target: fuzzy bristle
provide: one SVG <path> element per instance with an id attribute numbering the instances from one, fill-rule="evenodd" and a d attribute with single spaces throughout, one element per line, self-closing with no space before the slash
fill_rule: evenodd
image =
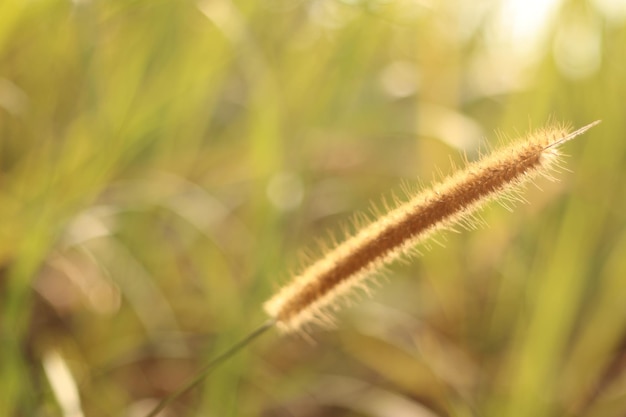
<path id="1" fill-rule="evenodd" d="M 326 322 L 330 321 L 329 310 L 338 309 L 337 301 L 355 286 L 361 286 L 363 279 L 399 256 L 407 252 L 434 232 L 458 224 L 471 224 L 472 215 L 486 202 L 499 197 L 515 195 L 509 193 L 538 175 L 547 175 L 559 156 L 557 147 L 599 124 L 599 120 L 569 134 L 564 126 L 554 126 L 541 129 L 510 145 L 494 152 L 456 172 L 397 207 L 390 210 L 327 253 L 297 276 L 285 287 L 264 304 L 265 311 L 275 320 L 277 326 L 284 331 L 298 331 L 308 322 Z"/>

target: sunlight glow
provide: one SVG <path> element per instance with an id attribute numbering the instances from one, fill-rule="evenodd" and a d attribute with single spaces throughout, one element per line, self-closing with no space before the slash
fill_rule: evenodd
<path id="1" fill-rule="evenodd" d="M 485 31 L 485 48 L 476 56 L 467 75 L 471 80 L 471 88 L 468 94 L 478 96 L 505 94 L 509 92 L 522 89 L 532 80 L 533 70 L 541 59 L 551 52 L 551 46 L 548 29 L 552 26 L 557 17 L 562 0 L 502 0 L 499 10 Z"/>
<path id="2" fill-rule="evenodd" d="M 561 0 L 504 0 L 501 7 L 495 32 L 496 38 L 501 39 L 512 52 L 522 58 L 533 60 L 540 58 L 542 52 L 546 51 L 546 41 L 547 31 L 558 10 Z"/>

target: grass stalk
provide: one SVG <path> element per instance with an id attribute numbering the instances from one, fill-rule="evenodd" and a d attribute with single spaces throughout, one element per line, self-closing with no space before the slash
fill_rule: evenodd
<path id="1" fill-rule="evenodd" d="M 329 319 L 329 306 L 336 310 L 337 302 L 356 286 L 382 266 L 407 253 L 417 244 L 429 237 L 432 233 L 470 219 L 473 214 L 488 201 L 519 191 L 521 187 L 539 175 L 550 177 L 550 172 L 558 162 L 560 145 L 582 134 L 601 121 L 596 121 L 570 133 L 563 125 L 555 125 L 537 130 L 524 138 L 498 150 L 454 173 L 430 188 L 419 193 L 408 201 L 389 211 L 341 243 L 307 268 L 265 303 L 264 307 L 271 319 L 205 366 L 198 374 L 182 387 L 162 400 L 146 417 L 154 417 L 177 398 L 200 384 L 213 369 L 241 350 L 259 336 L 275 325 L 284 332 L 302 331 L 306 325 L 312 322 L 328 323 Z"/>

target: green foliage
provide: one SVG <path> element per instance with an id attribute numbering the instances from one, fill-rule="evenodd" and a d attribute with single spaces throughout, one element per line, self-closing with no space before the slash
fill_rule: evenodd
<path id="1" fill-rule="evenodd" d="M 553 119 L 578 127 L 600 118 L 604 123 L 563 149 L 570 154 L 560 182 L 537 181 L 543 192 L 531 188 L 513 213 L 493 206 L 482 215 L 490 227 L 446 236 L 442 247 L 434 245 L 412 264 L 393 266 L 386 285 L 343 315 L 336 330 L 311 334 L 318 343 L 271 333 L 211 375 L 203 387 L 175 404 L 172 415 L 417 415 L 427 409 L 439 416 L 622 416 L 626 411 L 626 375 L 622 361 L 626 324 L 622 299 L 625 291 L 626 129 L 622 100 L 626 95 L 626 17 L 619 1 L 562 1 L 539 41 L 519 37 L 519 16 L 498 2 L 359 1 L 99 0 L 3 0 L 0 4 L 0 280 L 0 415 L 70 415 L 76 405 L 85 416 L 143 415 L 153 400 L 175 390 L 208 360 L 265 320 L 260 306 L 298 264 L 299 251 L 349 222 L 350 215 L 404 180 L 428 183 L 437 167 L 447 172 L 449 155 L 473 157 L 496 128 L 506 138 Z"/>

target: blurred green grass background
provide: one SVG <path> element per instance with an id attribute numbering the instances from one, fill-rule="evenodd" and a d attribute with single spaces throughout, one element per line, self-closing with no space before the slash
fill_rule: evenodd
<path id="1" fill-rule="evenodd" d="M 339 315 L 336 330 L 312 332 L 313 344 L 299 337 L 265 336 L 209 377 L 203 387 L 177 401 L 167 415 L 254 416 L 623 416 L 626 412 L 626 230 L 626 111 L 626 6 L 619 0 L 532 2 L 508 1 L 310 0 L 304 1 L 148 0 L 2 0 L 0 12 L 0 416 L 142 416 L 157 399 L 174 390 L 211 358 L 265 320 L 261 305 L 298 265 L 299 251 L 350 222 L 351 213 L 364 210 L 403 182 L 428 184 L 437 169 L 449 173 L 450 159 L 475 158 L 480 149 L 554 120 L 570 122 L 575 128 L 601 118 L 603 123 L 564 148 L 566 168 L 555 183 L 541 179 L 524 194 L 530 204 L 517 204 L 512 213 L 495 204 L 482 214 L 489 227 L 442 237 L 418 257 L 389 269 L 373 297 L 363 297 Z"/>

